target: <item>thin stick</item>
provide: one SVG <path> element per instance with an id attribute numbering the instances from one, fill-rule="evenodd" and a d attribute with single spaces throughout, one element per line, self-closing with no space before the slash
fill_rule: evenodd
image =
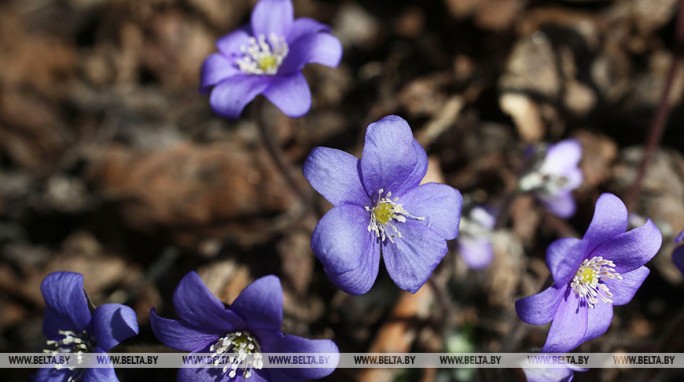
<path id="1" fill-rule="evenodd" d="M 284 178 L 287 185 L 299 200 L 305 213 L 312 210 L 312 203 L 310 193 L 301 188 L 300 184 L 297 182 L 292 174 L 292 165 L 287 161 L 279 144 L 276 140 L 273 132 L 268 129 L 263 117 L 263 99 L 257 99 L 253 108 L 256 114 L 254 120 L 258 127 L 261 139 L 272 161 Z"/>
<path id="2" fill-rule="evenodd" d="M 665 86 L 655 115 L 649 128 L 649 134 L 647 142 L 644 148 L 643 153 L 636 177 L 625 197 L 625 203 L 629 211 L 633 211 L 640 195 L 644 178 L 655 151 L 661 140 L 670 115 L 671 107 L 670 98 L 673 85 L 679 66 L 679 61 L 681 57 L 684 44 L 684 0 L 680 0 L 676 24 L 674 55 L 667 74 Z"/>

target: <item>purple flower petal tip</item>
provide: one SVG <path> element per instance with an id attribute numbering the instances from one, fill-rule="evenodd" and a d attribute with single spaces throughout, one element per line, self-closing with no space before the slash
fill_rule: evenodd
<path id="1" fill-rule="evenodd" d="M 388 116 L 368 126 L 361 160 L 335 149 L 315 148 L 305 162 L 303 172 L 313 187 L 335 206 L 319 221 L 312 236 L 311 246 L 333 283 L 345 291 L 356 295 L 366 293 L 375 282 L 382 257 L 390 276 L 399 287 L 415 293 L 426 281 L 447 252 L 446 241 L 458 237 L 462 202 L 461 194 L 452 187 L 437 183 L 420 184 L 427 170 L 427 154 L 415 139 L 407 122 L 399 116 Z"/>
<path id="2" fill-rule="evenodd" d="M 96 341 L 98 346 L 104 350 L 108 351 L 115 346 L 127 339 L 138 334 L 139 329 L 135 312 L 130 307 L 119 304 L 105 304 L 96 309 L 93 316 L 93 327 Z"/>
<path id="3" fill-rule="evenodd" d="M 539 294 L 521 299 L 516 302 L 516 310 L 520 318 L 527 323 L 538 325 L 553 322 L 543 352 L 568 352 L 589 340 L 599 337 L 608 330 L 613 316 L 613 305 L 623 305 L 631 300 L 650 272 L 644 264 L 654 257 L 660 247 L 662 238 L 659 229 L 649 220 L 642 226 L 625 232 L 627 225 L 627 209 L 616 195 L 603 194 L 597 201 L 594 217 L 583 239 L 560 239 L 550 245 L 547 251 L 547 260 L 554 282 L 552 286 Z"/>
<path id="4" fill-rule="evenodd" d="M 342 56 L 342 48 L 339 40 L 330 33 L 330 28 L 311 19 L 295 19 L 291 0 L 259 0 L 252 13 L 251 23 L 217 40 L 218 52 L 211 55 L 204 61 L 200 75 L 200 93 L 210 93 L 210 103 L 214 111 L 224 118 L 235 119 L 239 117 L 246 105 L 261 93 L 289 117 L 299 117 L 307 113 L 311 105 L 311 94 L 307 83 L 301 73 L 302 68 L 310 62 L 330 66 L 337 66 Z"/>

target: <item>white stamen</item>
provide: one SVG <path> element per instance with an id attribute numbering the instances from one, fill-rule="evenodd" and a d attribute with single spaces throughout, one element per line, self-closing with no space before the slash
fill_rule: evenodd
<path id="1" fill-rule="evenodd" d="M 480 207 L 475 207 L 466 215 L 461 217 L 459 225 L 459 236 L 475 239 L 491 239 L 493 232 L 493 227 L 495 223 L 495 218 L 484 209 Z"/>
<path id="2" fill-rule="evenodd" d="M 46 343 L 48 348 L 43 350 L 43 352 L 55 356 L 61 353 L 71 353 L 76 355 L 76 359 L 79 365 L 83 363 L 83 353 L 89 353 L 93 347 L 93 341 L 85 330 L 79 333 L 67 330 L 59 330 L 57 333 L 63 337 L 58 340 L 48 340 Z M 74 372 L 68 376 L 67 382 L 75 382 L 81 379 L 83 369 L 77 369 L 72 366 L 67 366 L 65 367 Z M 56 364 L 55 369 L 60 370 L 66 366 Z"/>
<path id="3" fill-rule="evenodd" d="M 596 256 L 589 259 L 585 259 L 582 263 L 572 280 L 571 287 L 577 296 L 585 301 L 589 308 L 594 308 L 600 300 L 605 303 L 613 303 L 613 295 L 605 284 L 605 279 L 612 279 L 623 280 L 622 276 L 615 271 L 615 265 L 613 261 L 603 259 L 601 256 Z"/>
<path id="4" fill-rule="evenodd" d="M 393 221 L 404 223 L 410 218 L 421 221 L 425 218 L 414 216 L 404 209 L 401 204 L 398 204 L 398 198 L 391 199 L 391 191 L 388 191 L 385 197 L 381 195 L 385 192 L 381 188 L 378 192 L 378 199 L 374 207 L 365 206 L 365 210 L 369 212 L 371 217 L 370 222 L 367 228 L 369 232 L 374 232 L 377 238 L 384 242 L 387 238 L 394 244 L 394 239 L 402 237 L 401 233 Z M 392 229 L 391 233 L 386 232 L 387 227 Z"/>
<path id="5" fill-rule="evenodd" d="M 533 191 L 537 191 L 545 195 L 553 196 L 565 190 L 570 180 L 565 176 L 544 172 L 539 169 L 526 174 L 519 180 L 519 187 L 522 192 Z"/>
<path id="6" fill-rule="evenodd" d="M 240 47 L 240 51 L 244 55 L 235 62 L 241 71 L 248 74 L 261 75 L 272 75 L 276 74 L 285 57 L 287 56 L 289 49 L 284 37 L 272 33 L 268 36 L 268 42 L 263 34 L 256 37 L 250 37 L 248 44 Z"/>
<path id="7" fill-rule="evenodd" d="M 237 353 L 237 357 L 233 358 L 231 363 L 226 364 L 222 370 L 225 374 L 227 371 L 230 378 L 234 378 L 237 374 L 238 368 L 242 367 L 242 377 L 249 378 L 252 374 L 254 369 L 258 370 L 263 368 L 263 361 L 261 353 L 260 346 L 254 337 L 249 332 L 234 332 L 220 338 L 215 344 L 210 346 L 209 350 L 217 355 L 228 353 Z M 218 359 L 213 363 L 217 366 L 220 361 Z M 247 359 L 249 355 L 252 359 Z"/>

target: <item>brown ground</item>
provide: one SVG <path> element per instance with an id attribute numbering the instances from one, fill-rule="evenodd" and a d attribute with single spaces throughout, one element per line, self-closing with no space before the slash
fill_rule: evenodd
<path id="1" fill-rule="evenodd" d="M 228 303 L 253 279 L 266 274 L 280 275 L 285 291 L 285 331 L 305 336 L 333 338 L 343 352 L 386 351 L 534 351 L 542 345 L 548 328 L 520 325 L 512 306 L 515 298 L 537 292 L 549 273 L 543 260 L 547 244 L 560 237 L 584 232 L 592 215 L 596 196 L 607 191 L 623 196 L 633 182 L 649 126 L 662 94 L 675 45 L 676 0 L 566 1 L 502 0 L 294 1 L 297 14 L 330 23 L 346 49 L 339 69 L 309 66 L 305 71 L 315 97 L 309 115 L 291 122 L 267 103 L 261 111 L 251 104 L 237 122 L 224 121 L 211 113 L 207 97 L 198 94 L 198 70 L 217 38 L 246 21 L 254 2 L 234 0 L 5 0 L 0 7 L 0 352 L 42 350 L 44 341 L 40 329 L 44 305 L 38 284 L 51 271 L 72 270 L 85 274 L 86 289 L 95 303 L 114 302 L 130 304 L 138 313 L 142 333 L 119 350 L 143 350 L 158 345 L 147 320 L 151 306 L 172 317 L 171 294 L 181 276 L 196 269 L 214 292 Z M 578 213 L 566 222 L 550 216 L 530 197 L 518 197 L 510 204 L 510 224 L 495 236 L 496 260 L 487 271 L 469 272 L 455 252 L 448 255 L 428 286 L 415 295 L 401 294 L 384 273 L 368 295 L 353 298 L 333 288 L 308 246 L 316 216 L 302 214 L 295 197 L 267 156 L 250 115 L 261 112 L 297 170 L 312 146 L 333 146 L 359 155 L 365 126 L 388 114 L 405 116 L 432 159 L 431 174 L 480 202 L 497 205 L 514 186 L 522 164 L 521 153 L 528 144 L 577 137 L 583 145 L 585 182 L 576 193 Z M 683 332 L 671 326 L 682 313 L 682 277 L 671 264 L 672 235 L 684 228 L 684 110 L 681 105 L 684 69 L 671 80 L 673 108 L 662 145 L 648 171 L 635 211 L 656 221 L 664 233 L 663 250 L 649 265 L 653 272 L 630 305 L 619 307 L 609 333 L 580 347 L 580 351 L 684 352 Z M 381 371 L 370 373 L 339 369 L 329 380 L 469 381 L 523 380 L 519 371 L 501 370 Z M 681 380 L 676 370 L 603 370 L 576 374 L 576 381 Z M 121 381 L 173 379 L 172 369 L 151 377 L 149 371 L 119 370 Z M 1 370 L 11 380 L 24 380 L 28 372 Z M 301 187 L 309 187 L 297 171 Z"/>

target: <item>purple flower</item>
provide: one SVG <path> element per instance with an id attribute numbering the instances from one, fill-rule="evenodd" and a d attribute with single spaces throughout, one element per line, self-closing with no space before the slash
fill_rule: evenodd
<path id="1" fill-rule="evenodd" d="M 48 340 L 46 352 L 55 353 L 105 353 L 126 339 L 138 333 L 138 326 L 135 313 L 130 307 L 114 303 L 102 305 L 91 311 L 83 286 L 83 275 L 70 272 L 56 272 L 48 275 L 41 284 L 41 289 L 46 305 L 42 331 Z M 94 368 L 90 369 L 80 368 L 68 369 L 45 368 L 38 371 L 33 381 L 65 381 L 69 380 L 88 381 L 119 381 L 113 368 Z"/>
<path id="2" fill-rule="evenodd" d="M 578 166 L 582 155 L 582 148 L 578 141 L 569 139 L 550 146 L 543 157 L 536 162 L 531 170 L 521 177 L 519 184 L 520 190 L 533 192 L 535 195 L 550 212 L 562 218 L 571 217 L 575 212 L 575 203 L 572 193 L 582 183 L 583 177 L 581 170 Z"/>
<path id="3" fill-rule="evenodd" d="M 261 0 L 256 4 L 251 17 L 251 23 L 223 37 L 217 41 L 218 52 L 211 55 L 206 59 L 201 70 L 200 91 L 207 94 L 211 89 L 210 104 L 219 115 L 231 119 L 237 118 L 247 104 L 259 94 L 263 95 L 290 117 L 298 117 L 303 115 L 309 110 L 311 103 L 311 94 L 305 78 L 300 72 L 306 63 L 316 63 L 332 67 L 337 66 L 341 58 L 342 50 L 340 42 L 329 33 L 330 27 L 308 18 L 295 19 L 291 0 Z"/>
<path id="4" fill-rule="evenodd" d="M 684 229 L 675 239 L 675 243 L 676 247 L 672 254 L 672 259 L 674 263 L 680 271 L 684 274 Z"/>
<path id="5" fill-rule="evenodd" d="M 493 259 L 494 253 L 491 239 L 496 219 L 488 210 L 482 207 L 476 206 L 469 210 L 467 214 L 463 216 L 460 222 L 460 235 L 458 239 L 459 252 L 466 265 L 473 269 L 482 269 L 488 266 Z"/>
<path id="6" fill-rule="evenodd" d="M 239 353 L 250 354 L 256 360 L 261 359 L 261 353 L 338 353 L 338 349 L 334 342 L 327 340 L 311 340 L 292 335 L 282 334 L 281 329 L 283 314 L 283 295 L 279 279 L 274 276 L 267 276 L 256 280 L 242 291 L 230 307 L 226 307 L 220 300 L 209 291 L 196 272 L 190 272 L 180 282 L 174 293 L 173 300 L 178 320 L 166 319 L 157 315 L 154 308 L 151 313 L 151 324 L 153 332 L 160 341 L 169 347 L 195 353 L 213 353 L 218 356 L 227 353 Z M 240 368 L 236 365 L 222 369 L 218 368 L 181 368 L 178 375 L 178 381 L 251 381 L 255 382 L 268 381 L 290 381 L 321 378 L 330 374 L 335 369 L 325 368 L 294 368 L 284 369 L 262 368 L 256 361 L 252 367 Z"/>
<path id="7" fill-rule="evenodd" d="M 611 194 L 603 194 L 597 201 L 594 217 L 582 239 L 566 238 L 555 241 L 548 247 L 546 259 L 553 279 L 553 285 L 542 292 L 516 301 L 516 310 L 520 318 L 529 324 L 540 325 L 553 321 L 542 352 L 568 352 L 584 342 L 598 337 L 607 331 L 613 317 L 613 305 L 624 305 L 631 300 L 649 273 L 649 269 L 642 265 L 654 257 L 661 245 L 662 237 L 657 227 L 649 220 L 642 226 L 626 232 L 628 221 L 627 209 L 620 199 Z"/>
<path id="8" fill-rule="evenodd" d="M 419 185 L 427 170 L 427 154 L 414 138 L 407 122 L 398 116 L 388 116 L 368 126 L 361 160 L 337 149 L 317 147 L 312 151 L 303 166 L 304 175 L 314 188 L 335 206 L 318 222 L 312 236 L 311 246 L 333 283 L 346 292 L 357 295 L 366 293 L 372 286 L 378 274 L 381 253 L 389 275 L 399 287 L 414 293 L 423 285 L 447 252 L 446 240 L 457 238 L 462 202 L 460 192 L 446 185 L 433 183 Z"/>
<path id="9" fill-rule="evenodd" d="M 527 382 L 572 382 L 574 375 L 574 371 L 579 371 L 584 372 L 588 370 L 585 368 L 581 368 L 571 365 L 565 367 L 533 368 L 523 368 L 523 371 L 527 379 Z"/>

